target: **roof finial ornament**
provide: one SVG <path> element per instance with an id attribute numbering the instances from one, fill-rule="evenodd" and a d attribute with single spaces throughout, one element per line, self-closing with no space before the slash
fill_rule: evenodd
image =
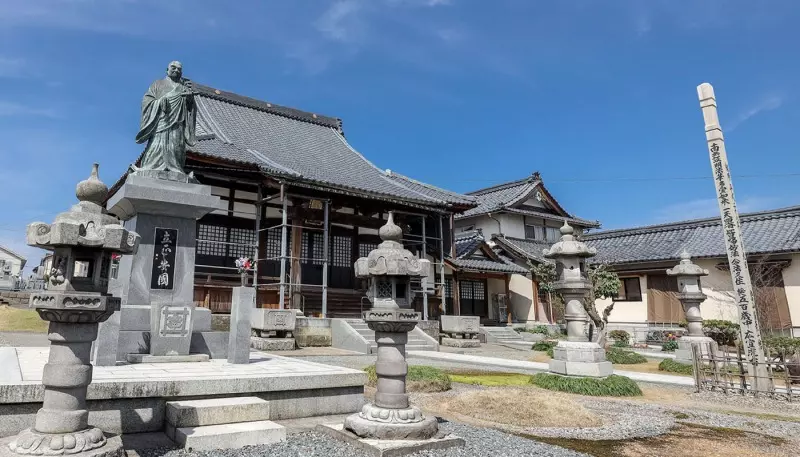
<path id="1" fill-rule="evenodd" d="M 535 180 L 541 181 L 541 175 L 539 171 L 534 171 L 532 175 L 532 178 Z"/>

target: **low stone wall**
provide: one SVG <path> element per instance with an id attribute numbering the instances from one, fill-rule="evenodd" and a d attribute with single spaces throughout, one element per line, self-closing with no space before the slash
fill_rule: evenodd
<path id="1" fill-rule="evenodd" d="M 11 306 L 17 308 L 27 308 L 29 303 L 29 299 L 31 292 L 13 291 L 0 291 L 0 305 L 4 305 Z"/>
<path id="2" fill-rule="evenodd" d="M 331 318 L 318 318 L 296 317 L 295 330 L 294 334 L 297 347 L 324 347 L 331 346 L 332 342 Z"/>

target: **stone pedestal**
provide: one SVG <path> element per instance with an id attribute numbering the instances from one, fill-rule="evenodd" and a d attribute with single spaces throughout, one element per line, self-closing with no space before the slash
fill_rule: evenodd
<path id="1" fill-rule="evenodd" d="M 90 363 L 91 346 L 97 335 L 98 323 L 108 318 L 119 306 L 119 299 L 95 293 L 39 293 L 31 295 L 31 306 L 36 308 L 42 319 L 49 321 L 48 337 L 51 343 L 48 362 L 45 366 L 42 378 L 45 390 L 42 408 L 37 413 L 33 428 L 24 430 L 7 444 L 0 442 L 0 456 L 15 455 L 59 455 L 66 454 L 80 456 L 125 456 L 121 441 L 118 437 L 109 440 L 101 429 L 89 425 L 86 403 L 87 388 L 92 378 L 92 367 Z"/>
<path id="2" fill-rule="evenodd" d="M 480 320 L 479 316 L 440 316 L 441 333 L 446 334 L 451 338 L 461 335 L 466 339 L 474 338 L 479 334 Z"/>
<path id="3" fill-rule="evenodd" d="M 374 331 L 377 345 L 377 360 L 376 364 L 377 390 L 374 403 L 366 404 L 360 413 L 348 417 L 344 423 L 344 428 L 353 432 L 359 437 L 386 440 L 428 440 L 438 433 L 438 424 L 435 417 L 425 417 L 419 408 L 410 405 L 406 391 L 407 364 L 405 358 L 405 348 L 408 338 L 408 332 L 414 328 L 421 315 L 409 310 L 374 308 L 364 313 L 364 318 L 370 328 Z"/>
<path id="4" fill-rule="evenodd" d="M 294 334 L 297 316 L 296 310 L 254 309 L 251 320 L 252 336 L 250 339 L 250 344 L 252 348 L 263 351 L 272 351 L 291 350 L 295 349 L 295 343 Z"/>
<path id="5" fill-rule="evenodd" d="M 553 359 L 549 362 L 549 370 L 554 373 L 563 375 L 576 376 L 605 377 L 613 374 L 613 368 L 611 362 L 606 361 L 605 350 L 596 343 L 590 342 L 559 341 L 558 345 L 553 349 L 554 355 Z"/>
<path id="6" fill-rule="evenodd" d="M 441 346 L 460 348 L 476 348 L 480 347 L 480 340 L 476 338 L 467 339 L 463 338 L 457 338 L 441 337 Z"/>
<path id="7" fill-rule="evenodd" d="M 230 328 L 227 359 L 229 363 L 240 364 L 244 364 L 249 363 L 250 347 L 251 321 L 256 299 L 256 289 L 251 287 L 234 287 L 232 293 L 232 303 L 230 319 Z"/>
<path id="8" fill-rule="evenodd" d="M 716 353 L 717 349 L 717 344 L 713 339 L 703 336 L 683 336 L 677 340 L 678 348 L 675 352 L 676 362 L 693 365 L 692 346 L 697 345 L 699 353 L 705 355 L 712 355 Z"/>
<path id="9" fill-rule="evenodd" d="M 184 356 L 189 354 L 193 331 L 197 330 L 195 323 L 197 319 L 194 302 L 194 272 L 197 229 L 197 219 L 219 207 L 219 197 L 211 195 L 211 187 L 196 183 L 181 173 L 158 171 L 139 171 L 128 175 L 124 184 L 107 202 L 108 211 L 124 220 L 124 227 L 141 234 L 141 241 L 136 255 L 121 257 L 116 277 L 110 280 L 109 291 L 123 299 L 118 331 L 110 324 L 101 330 L 105 344 L 97 348 L 95 360 L 109 362 L 112 353 L 123 354 L 147 352 L 154 356 L 177 355 Z M 112 348 L 115 334 L 118 348 Z"/>

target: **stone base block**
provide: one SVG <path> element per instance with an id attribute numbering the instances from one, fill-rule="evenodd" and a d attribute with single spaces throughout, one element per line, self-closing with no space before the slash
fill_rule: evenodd
<path id="1" fill-rule="evenodd" d="M 147 354 L 128 354 L 127 359 L 128 363 L 160 363 L 193 362 L 207 362 L 210 360 L 207 354 L 172 355 L 166 355 L 158 356 Z"/>
<path id="2" fill-rule="evenodd" d="M 223 331 L 205 331 L 201 332 L 194 332 L 191 337 L 190 354 L 206 354 L 213 359 L 223 359 L 227 358 L 228 352 L 229 336 L 229 332 Z"/>
<path id="3" fill-rule="evenodd" d="M 252 336 L 250 338 L 250 344 L 251 348 L 261 351 L 286 351 L 295 349 L 295 338 L 264 338 Z"/>
<path id="4" fill-rule="evenodd" d="M 431 451 L 464 446 L 465 442 L 462 438 L 452 435 L 441 434 L 429 439 L 421 440 L 406 439 L 402 440 L 392 440 L 364 439 L 345 429 L 343 424 L 321 424 L 316 427 L 316 431 L 340 440 L 357 447 L 372 457 L 398 457 L 422 451 Z"/>
<path id="5" fill-rule="evenodd" d="M 215 398 L 192 400 L 171 401 L 166 403 L 166 421 L 177 428 L 216 425 L 239 422 L 263 421 L 270 419 L 269 402 L 259 397 L 231 397 L 229 398 Z"/>
<path id="6" fill-rule="evenodd" d="M 718 347 L 715 341 L 708 337 L 701 337 L 685 336 L 678 339 L 678 349 L 675 350 L 676 362 L 687 364 L 692 364 L 692 345 L 698 345 L 701 354 L 707 355 L 716 353 Z"/>
<path id="7" fill-rule="evenodd" d="M 549 364 L 549 371 L 553 373 L 570 376 L 605 377 L 609 376 L 614 373 L 612 363 L 607 361 L 601 362 L 574 362 L 552 359 Z"/>
<path id="8" fill-rule="evenodd" d="M 562 361 L 573 362 L 581 362 L 598 363 L 606 361 L 605 350 L 596 343 L 592 342 L 581 342 L 559 341 L 558 345 L 553 349 L 554 355 L 553 359 Z"/>
<path id="9" fill-rule="evenodd" d="M 106 435 L 106 442 L 102 447 L 78 453 L 68 454 L 77 457 L 125 457 L 126 453 L 123 447 L 122 441 L 119 436 L 110 436 Z M 0 439 L 0 457 L 18 457 L 22 454 L 18 454 L 9 448 L 10 443 L 17 438 L 14 436 Z"/>
<path id="10" fill-rule="evenodd" d="M 441 345 L 444 346 L 460 348 L 475 348 L 480 347 L 480 341 L 477 339 L 462 339 L 443 337 L 441 340 Z"/>
<path id="11" fill-rule="evenodd" d="M 286 439 L 286 428 L 271 421 L 253 421 L 228 424 L 178 428 L 175 432 L 175 442 L 185 448 L 195 451 L 208 451 L 220 449 L 236 449 L 248 446 L 277 443 Z"/>

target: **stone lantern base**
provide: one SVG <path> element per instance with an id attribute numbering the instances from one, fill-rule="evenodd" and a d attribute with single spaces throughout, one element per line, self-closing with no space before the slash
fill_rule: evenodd
<path id="1" fill-rule="evenodd" d="M 127 456 L 120 436 L 104 436 L 100 429 L 93 428 L 82 432 L 80 436 L 76 434 L 66 434 L 48 435 L 38 434 L 29 430 L 24 431 L 17 436 L 0 439 L 0 457 L 19 457 L 25 455 L 44 455 L 48 456 L 61 455 L 67 455 L 77 457 L 122 457 Z M 86 444 L 98 436 L 103 438 L 97 440 L 101 445 L 94 447 Z M 79 445 L 83 450 L 77 451 Z M 81 435 L 88 435 L 86 439 Z"/>
<path id="2" fill-rule="evenodd" d="M 675 352 L 676 362 L 689 365 L 693 364 L 692 351 L 692 346 L 697 345 L 701 354 L 708 355 L 712 355 L 716 353 L 718 347 L 715 341 L 709 337 L 701 336 L 683 336 L 677 340 L 678 348 Z"/>
<path id="3" fill-rule="evenodd" d="M 558 345 L 553 349 L 554 355 L 553 359 L 549 362 L 549 371 L 558 374 L 572 376 L 607 377 L 613 373 L 613 368 L 611 363 L 606 360 L 605 350 L 596 343 L 589 342 L 559 341 Z"/>

